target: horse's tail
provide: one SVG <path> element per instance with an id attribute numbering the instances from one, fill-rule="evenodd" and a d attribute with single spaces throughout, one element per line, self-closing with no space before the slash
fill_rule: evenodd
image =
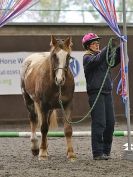
<path id="1" fill-rule="evenodd" d="M 51 114 L 50 118 L 49 122 L 50 120 L 50 126 L 49 127 L 50 129 L 57 128 L 58 127 L 57 116 L 57 111 L 55 110 L 53 110 Z"/>

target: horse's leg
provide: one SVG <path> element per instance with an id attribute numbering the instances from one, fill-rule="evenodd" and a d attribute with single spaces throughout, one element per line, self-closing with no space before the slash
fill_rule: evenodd
<path id="1" fill-rule="evenodd" d="M 49 122 L 48 120 L 51 113 L 51 112 L 45 110 L 45 112 L 43 109 L 42 113 L 41 128 L 41 134 L 42 134 L 41 138 L 41 142 L 39 152 L 39 160 L 43 160 L 47 159 L 48 155 L 47 148 L 48 148 L 47 141 L 47 135 L 49 128 Z"/>
<path id="2" fill-rule="evenodd" d="M 31 131 L 31 139 L 30 137 L 31 143 L 31 150 L 33 155 L 35 156 L 39 154 L 39 148 L 38 139 L 36 134 L 37 122 L 35 120 L 31 119 L 30 121 Z"/>
<path id="3" fill-rule="evenodd" d="M 66 139 L 67 145 L 67 159 L 68 157 L 71 161 L 72 160 L 76 158 L 76 154 L 75 156 L 72 143 L 72 128 L 71 124 L 70 124 L 65 121 L 64 122 L 64 131 Z M 72 109 L 72 105 L 70 103 L 69 106 L 68 104 L 66 108 L 65 106 L 65 115 L 67 120 L 70 120 L 71 113 Z"/>
<path id="4" fill-rule="evenodd" d="M 38 139 L 36 134 L 36 130 L 38 126 L 38 124 L 41 124 L 40 121 L 42 118 L 42 116 L 39 103 L 35 102 L 34 103 L 34 114 L 37 116 L 32 116 L 32 119 L 30 119 L 31 131 L 31 148 L 33 155 L 38 155 L 39 153 L 39 148 Z"/>
<path id="5" fill-rule="evenodd" d="M 38 140 L 36 134 L 36 130 L 38 122 L 37 119 L 37 115 L 35 111 L 35 106 L 33 101 L 30 97 L 25 91 L 23 94 L 23 95 L 25 102 L 26 105 L 29 112 L 29 116 L 31 129 L 31 138 L 30 136 L 31 144 L 31 150 L 33 155 L 38 155 L 39 153 L 39 147 Z"/>

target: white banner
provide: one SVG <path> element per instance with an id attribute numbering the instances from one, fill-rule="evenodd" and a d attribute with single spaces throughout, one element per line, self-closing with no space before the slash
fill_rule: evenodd
<path id="1" fill-rule="evenodd" d="M 85 92 L 86 90 L 86 83 L 84 75 L 83 64 L 83 58 L 84 52 L 80 52 L 76 51 L 74 52 L 72 52 L 71 56 L 74 57 L 74 61 L 73 59 L 71 63 L 70 61 L 70 67 L 72 72 L 74 76 L 75 84 L 75 92 Z"/>
<path id="2" fill-rule="evenodd" d="M 32 53 L 30 52 L 12 52 L 10 53 L 0 53 L 0 95 L 12 95 L 21 94 L 20 79 L 20 71 L 21 65 L 24 59 Z M 74 76 L 75 82 L 75 92 L 82 92 L 86 91 L 86 84 L 84 76 L 83 65 L 83 52 L 79 52 L 76 51 L 72 52 L 71 56 L 74 57 L 74 60 L 71 60 L 70 65 L 71 70 Z"/>

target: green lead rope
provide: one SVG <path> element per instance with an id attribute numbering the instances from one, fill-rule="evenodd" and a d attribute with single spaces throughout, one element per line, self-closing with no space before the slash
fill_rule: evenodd
<path id="1" fill-rule="evenodd" d="M 106 61 L 108 65 L 109 68 L 113 67 L 115 64 L 116 48 L 117 49 L 116 47 L 112 47 L 112 42 L 113 38 L 110 38 L 109 42 L 108 42 L 106 56 Z M 110 52 L 110 57 L 109 55 Z M 108 59 L 111 58 L 110 60 Z"/>
<path id="2" fill-rule="evenodd" d="M 81 122 L 87 118 L 87 116 L 88 118 L 90 114 L 94 108 L 97 102 L 102 90 L 106 79 L 111 67 L 113 67 L 115 63 L 116 49 L 117 48 L 112 46 L 112 42 L 113 38 L 110 38 L 110 39 L 107 46 L 106 59 L 108 66 L 106 73 L 100 88 L 96 98 L 91 108 L 87 114 L 81 119 L 77 121 L 72 121 L 68 120 L 65 112 L 61 98 L 62 95 L 61 92 L 62 94 L 61 90 L 61 86 L 59 86 L 59 103 L 61 107 L 62 112 L 64 116 L 65 121 L 70 124 L 76 124 Z"/>

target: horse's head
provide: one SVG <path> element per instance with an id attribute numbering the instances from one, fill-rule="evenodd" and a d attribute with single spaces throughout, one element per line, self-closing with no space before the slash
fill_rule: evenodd
<path id="1" fill-rule="evenodd" d="M 53 36 L 51 36 L 51 44 L 50 42 L 51 48 L 51 56 L 52 64 L 54 72 L 55 80 L 56 85 L 64 85 L 66 77 L 66 73 L 68 69 L 69 65 L 70 55 L 71 50 L 72 42 L 70 37 L 68 37 L 64 40 L 60 39 L 57 39 Z"/>

